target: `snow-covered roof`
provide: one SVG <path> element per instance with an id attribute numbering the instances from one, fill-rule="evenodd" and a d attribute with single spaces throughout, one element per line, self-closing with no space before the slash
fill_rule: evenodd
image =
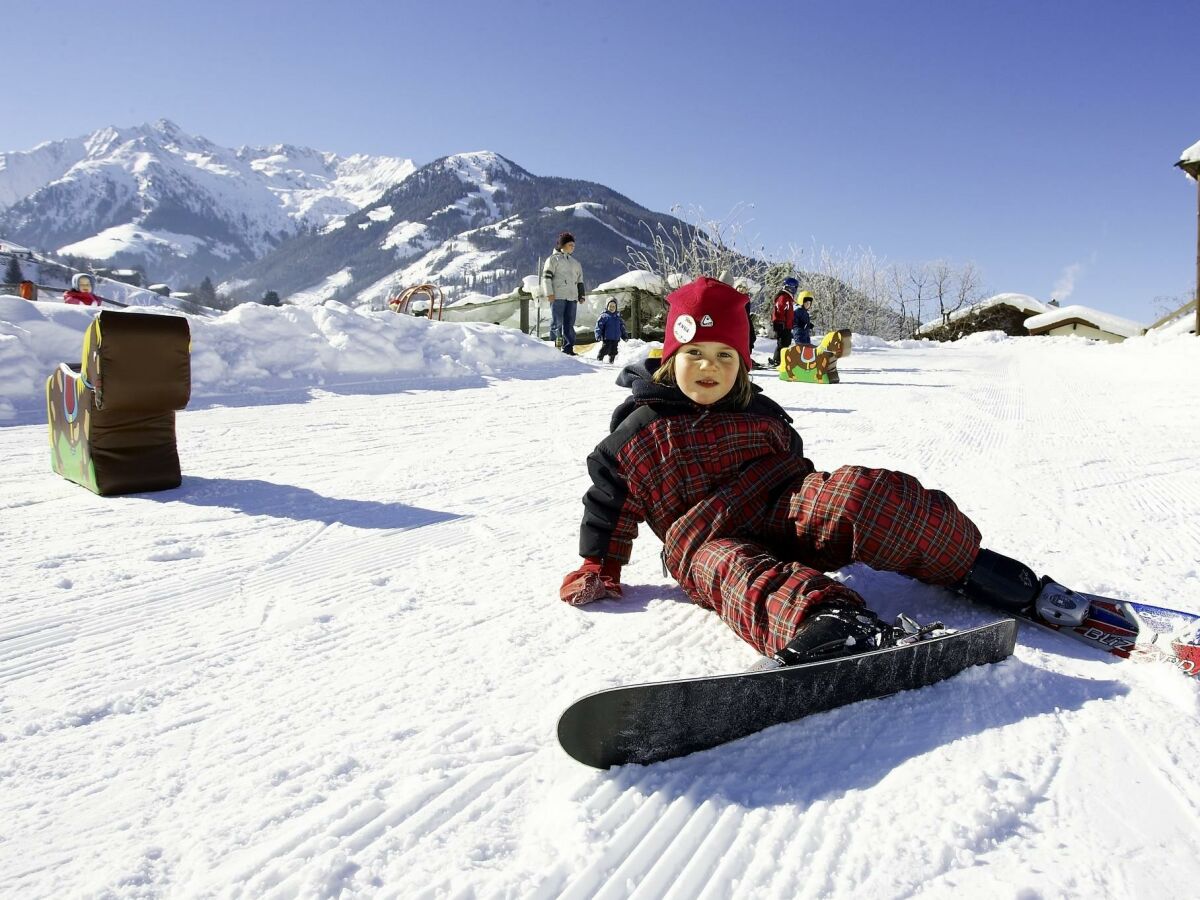
<path id="1" fill-rule="evenodd" d="M 1179 160 L 1176 165 L 1183 169 L 1188 176 L 1195 179 L 1200 168 L 1200 141 L 1198 141 L 1186 149 L 1182 152 Z"/>
<path id="2" fill-rule="evenodd" d="M 598 285 L 592 292 L 615 291 L 621 290 L 640 289 L 651 293 L 660 294 L 664 293 L 662 277 L 643 270 L 632 270 L 622 274 L 616 278 Z"/>
<path id="3" fill-rule="evenodd" d="M 1102 331 L 1126 337 L 1141 335 L 1145 326 L 1135 321 L 1079 305 L 1070 305 L 1057 309 L 1053 309 L 1031 317 L 1024 322 L 1025 327 L 1032 333 L 1050 330 L 1057 325 L 1072 322 L 1082 322 Z"/>
<path id="4" fill-rule="evenodd" d="M 0 252 L 12 254 L 22 254 L 29 255 L 33 252 L 29 248 L 16 244 L 6 239 L 0 238 Z"/>
<path id="5" fill-rule="evenodd" d="M 949 319 L 952 322 L 972 314 L 994 306 L 1006 305 L 1028 314 L 1038 314 L 1053 308 L 1031 296 L 1020 293 L 1006 292 L 994 295 L 968 307 L 965 307 L 950 314 Z M 922 325 L 918 333 L 941 326 L 943 321 L 940 317 Z"/>
<path id="6" fill-rule="evenodd" d="M 1180 157 L 1180 162 L 1185 163 L 1200 163 L 1200 141 L 1198 141 L 1183 151 Z"/>

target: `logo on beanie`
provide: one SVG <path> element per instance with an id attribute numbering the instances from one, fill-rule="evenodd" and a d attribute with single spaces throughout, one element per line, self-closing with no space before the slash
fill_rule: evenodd
<path id="1" fill-rule="evenodd" d="M 682 344 L 688 343 L 694 338 L 697 328 L 696 322 L 692 316 L 686 314 L 682 314 L 676 318 L 673 327 L 673 335 L 676 340 Z M 707 316 L 704 317 L 710 321 L 707 323 L 711 325 L 711 319 Z"/>
<path id="2" fill-rule="evenodd" d="M 699 324 L 703 327 L 713 327 L 714 323 L 711 316 L 706 313 Z"/>

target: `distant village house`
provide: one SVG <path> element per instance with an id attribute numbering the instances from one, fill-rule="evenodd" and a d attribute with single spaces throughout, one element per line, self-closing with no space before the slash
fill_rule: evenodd
<path id="1" fill-rule="evenodd" d="M 93 271 L 96 276 L 106 278 L 140 288 L 146 287 L 146 277 L 140 269 L 136 268 L 97 268 Z"/>
<path id="2" fill-rule="evenodd" d="M 1035 336 L 1074 336 L 1114 343 L 1122 342 L 1127 338 L 1143 334 L 1144 326 L 1131 320 L 1078 305 L 1052 309 L 1028 319 L 1025 324 L 1029 334 Z"/>

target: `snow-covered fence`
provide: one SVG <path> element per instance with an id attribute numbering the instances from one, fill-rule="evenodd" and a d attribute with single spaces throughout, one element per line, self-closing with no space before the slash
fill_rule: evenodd
<path id="1" fill-rule="evenodd" d="M 1197 309 L 1197 300 L 1193 299 L 1161 317 L 1149 326 L 1143 330 L 1143 334 L 1147 333 L 1181 319 L 1193 311 Z M 1196 333 L 1200 335 L 1200 323 L 1196 329 Z"/>

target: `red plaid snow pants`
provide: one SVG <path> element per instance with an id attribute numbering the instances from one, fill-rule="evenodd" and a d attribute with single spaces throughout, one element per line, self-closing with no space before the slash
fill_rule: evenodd
<path id="1" fill-rule="evenodd" d="M 951 585 L 965 577 L 979 551 L 980 531 L 942 491 L 924 489 L 916 479 L 902 472 L 847 466 L 830 473 L 813 472 L 795 481 L 769 502 L 743 482 L 722 490 L 671 525 L 664 542 L 667 567 L 697 604 L 713 609 L 742 638 L 766 656 L 787 644 L 811 607 L 832 600 L 863 605 L 860 595 L 824 574 L 856 561 L 880 570 L 896 571 L 931 584 Z M 746 521 L 749 515 L 753 528 L 728 528 L 725 523 Z"/>

